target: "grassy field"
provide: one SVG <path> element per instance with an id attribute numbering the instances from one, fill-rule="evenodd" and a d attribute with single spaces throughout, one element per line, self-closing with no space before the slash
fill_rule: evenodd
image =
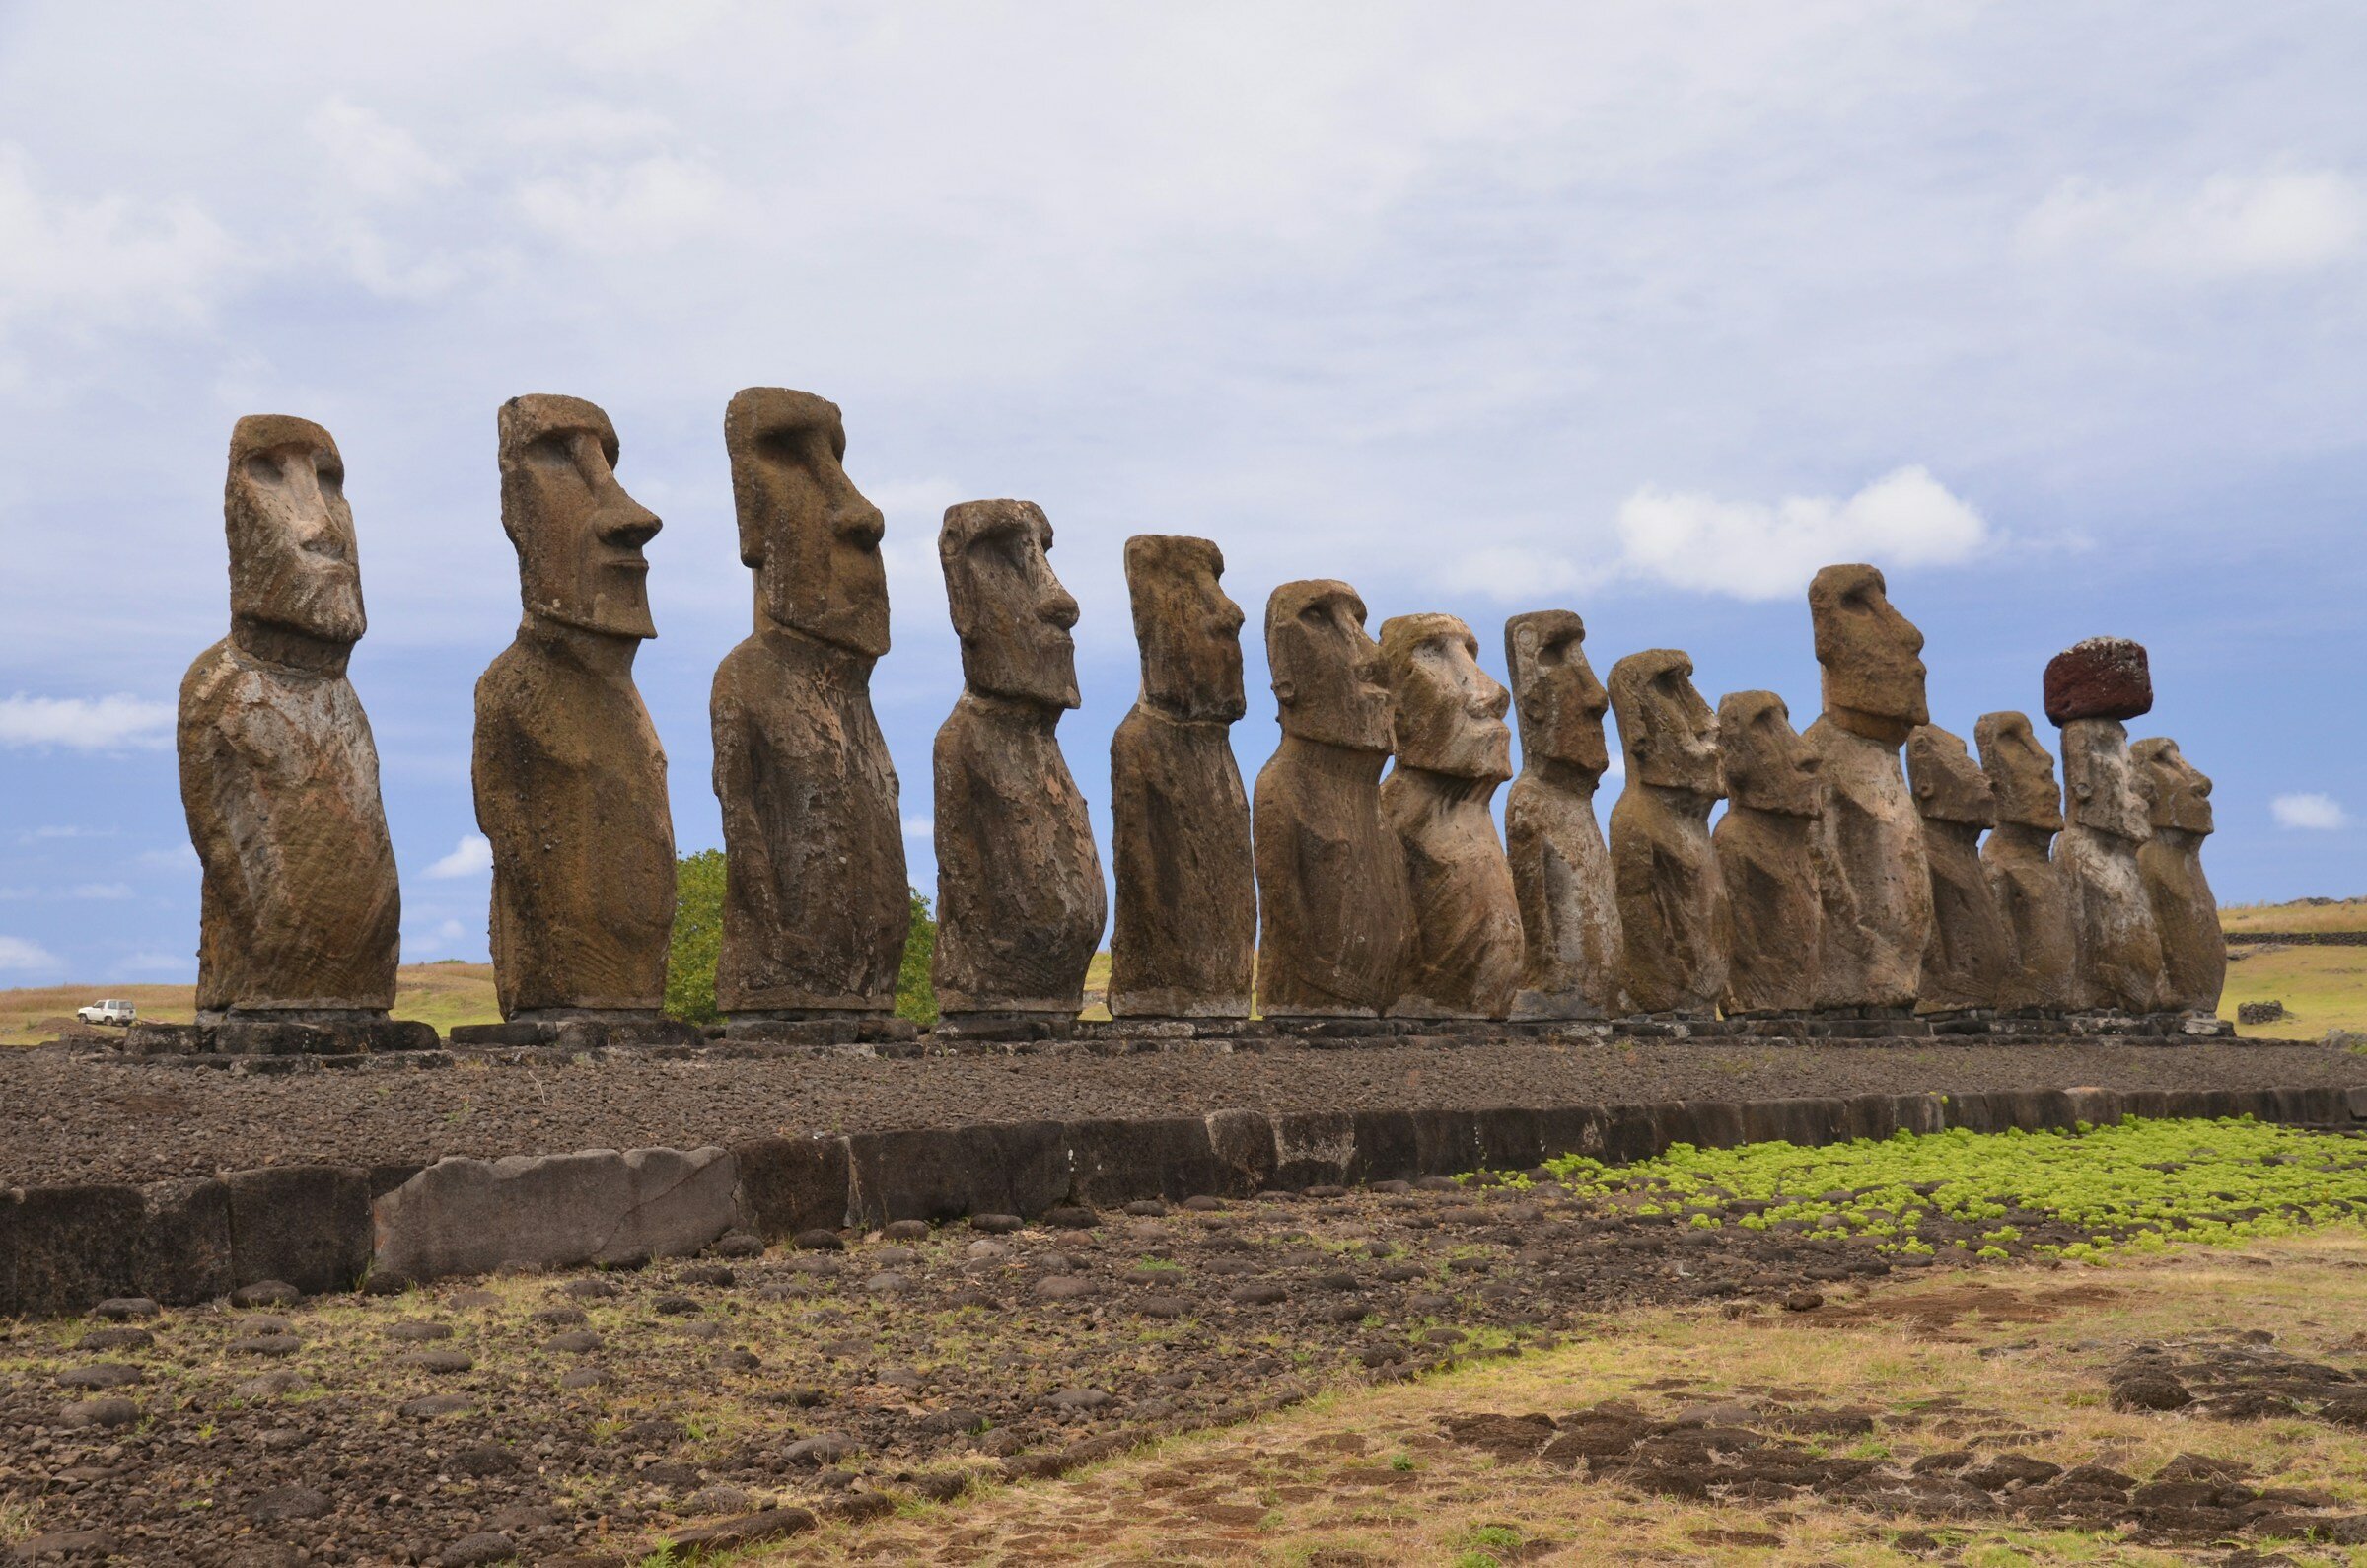
<path id="1" fill-rule="evenodd" d="M 2228 932 L 2328 932 L 2367 930 L 2367 898 L 2226 906 L 2220 912 L 2222 929 Z"/>
<path id="2" fill-rule="evenodd" d="M 2334 1028 L 2367 1033 L 2367 947 L 2271 946 L 2265 949 L 2232 946 L 2220 1014 L 2233 1019 L 2240 1002 L 2280 1000 L 2291 1016 L 2265 1025 L 2239 1026 L 2239 1034 L 2250 1037 L 2319 1038 Z"/>
<path id="3" fill-rule="evenodd" d="M 111 983 L 0 990 L 0 1045 L 30 1044 L 55 1037 L 77 1008 L 105 997 L 131 1000 L 141 1018 L 159 1022 L 190 1022 L 194 1016 L 194 987 L 189 985 L 128 985 Z M 441 962 L 405 965 L 398 970 L 395 1017 L 425 1021 L 443 1032 L 456 1025 L 499 1022 L 491 965 Z"/>

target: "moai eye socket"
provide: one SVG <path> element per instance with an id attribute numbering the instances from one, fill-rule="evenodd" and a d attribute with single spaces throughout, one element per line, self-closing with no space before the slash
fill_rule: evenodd
<path id="1" fill-rule="evenodd" d="M 282 482 L 283 474 L 278 459 L 270 453 L 255 453 L 247 458 L 244 464 L 248 479 L 258 483 L 274 485 Z"/>

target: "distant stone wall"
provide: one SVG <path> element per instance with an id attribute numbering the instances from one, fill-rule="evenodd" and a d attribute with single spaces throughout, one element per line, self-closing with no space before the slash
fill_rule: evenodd
<path id="1" fill-rule="evenodd" d="M 2231 932 L 2226 934 L 2226 941 L 2232 945 L 2286 945 L 2367 946 L 2367 931 L 2334 931 L 2327 932 L 2272 933 L 2266 932 Z"/>

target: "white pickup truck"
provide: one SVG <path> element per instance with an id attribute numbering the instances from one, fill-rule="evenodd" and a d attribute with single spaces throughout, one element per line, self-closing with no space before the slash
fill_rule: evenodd
<path id="1" fill-rule="evenodd" d="M 108 999 L 79 1008 L 75 1017 L 85 1025 L 100 1026 L 115 1025 L 128 1028 L 136 1019 L 136 1009 L 130 1001 L 116 999 Z"/>

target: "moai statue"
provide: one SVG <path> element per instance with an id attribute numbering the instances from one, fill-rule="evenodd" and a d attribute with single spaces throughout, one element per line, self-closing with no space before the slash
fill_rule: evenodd
<path id="1" fill-rule="evenodd" d="M 1506 655 L 1522 741 L 1522 767 L 1506 797 L 1506 841 L 1524 937 L 1523 964 L 1510 1016 L 1521 1020 L 1603 1019 L 1623 1012 L 1621 929 L 1609 853 L 1593 803 L 1609 761 L 1603 723 L 1610 699 L 1583 653 L 1583 620 L 1568 610 L 1545 610 L 1514 616 L 1505 623 Z"/>
<path id="2" fill-rule="evenodd" d="M 647 603 L 645 547 L 661 521 L 627 494 L 614 476 L 618 441 L 609 417 L 589 400 L 532 393 L 503 403 L 498 418 L 502 523 L 519 556 L 524 612 L 519 632 L 476 683 L 472 776 L 477 821 L 492 847 L 491 942 L 501 1013 L 515 1024 L 661 1025 L 676 890 L 675 850 L 664 752 L 630 672 L 641 643 L 656 635 Z"/>
<path id="3" fill-rule="evenodd" d="M 983 1023 L 1015 1014 L 1073 1020 L 1107 916 L 1107 891 L 1085 802 L 1060 751 L 1055 731 L 1062 713 L 1079 705 L 1072 634 L 1079 610 L 1048 565 L 1053 531 L 1040 506 L 1021 500 L 982 500 L 948 507 L 939 537 L 939 554 L 961 649 L 966 689 L 934 742 L 934 772 L 939 932 L 932 971 L 941 1013 L 952 1023 Z"/>
<path id="4" fill-rule="evenodd" d="M 1933 925 L 1922 970 L 1920 1008 L 1927 1013 L 1952 1013 L 1999 1007 L 2015 962 L 2012 933 L 1978 855 L 1979 835 L 1997 822 L 1997 811 L 1989 779 L 1972 759 L 1960 737 L 1928 723 L 1912 732 L 1906 749 L 1908 775 L 1922 819 L 1933 904 Z"/>
<path id="5" fill-rule="evenodd" d="M 2215 899 L 2200 864 L 2201 841 L 2214 830 L 2210 779 L 2185 759 L 2174 740 L 2160 738 L 2137 741 L 2131 748 L 2141 791 L 2149 804 L 2152 836 L 2138 851 L 2138 861 L 2160 940 L 2165 973 L 2164 1007 L 2189 1013 L 2214 1016 L 2220 1001 L 2226 970 L 2225 945 Z"/>
<path id="6" fill-rule="evenodd" d="M 1216 544 L 1197 537 L 1145 535 L 1127 540 L 1124 559 L 1142 671 L 1141 692 L 1112 741 L 1112 801 L 1116 895 L 1110 1001 L 1112 1018 L 1246 1018 L 1251 1010 L 1257 928 L 1249 800 L 1230 742 L 1230 726 L 1247 712 L 1240 639 L 1244 613 L 1219 586 L 1224 560 Z"/>
<path id="7" fill-rule="evenodd" d="M 1882 573 L 1870 565 L 1844 563 L 1818 571 L 1808 592 L 1817 658 L 1822 668 L 1824 712 L 1803 737 L 1820 760 L 1825 793 L 1819 878 L 1822 902 L 1816 1004 L 1820 1010 L 1866 1014 L 1905 1014 L 1913 1009 L 1933 915 L 1919 817 L 1902 772 L 1899 750 L 1915 726 L 1928 722 L 1921 633 L 1889 603 Z"/>
<path id="8" fill-rule="evenodd" d="M 1626 997 L 1636 1014 L 1713 1017 L 1727 986 L 1732 938 L 1731 909 L 1706 820 L 1724 791 L 1718 747 L 1718 721 L 1691 682 L 1692 662 L 1676 650 L 1652 650 L 1626 656 L 1614 665 L 1609 681 L 1610 701 L 1617 720 L 1626 763 L 1626 784 L 1611 816 L 1610 848 L 1624 939 Z"/>
<path id="9" fill-rule="evenodd" d="M 2139 791 L 2123 721 L 2150 711 L 2152 696 L 2145 649 L 2125 639 L 2095 638 L 2057 655 L 2044 672 L 2044 705 L 2048 718 L 2060 727 L 2068 823 L 2057 846 L 2070 891 L 2076 940 L 2075 1006 L 2088 1010 L 2150 1013 L 2164 1005 L 2163 952 L 2138 861 L 2139 848 L 2152 836 L 2150 814 Z"/>
<path id="10" fill-rule="evenodd" d="M 1732 912 L 1732 947 L 1723 1010 L 1730 1016 L 1798 1013 L 1814 1007 L 1822 908 L 1817 880 L 1817 833 L 1822 814 L 1821 760 L 1792 726 L 1787 705 L 1771 691 L 1744 691 L 1722 697 L 1717 710 L 1718 747 L 1729 806 L 1711 835 Z"/>
<path id="11" fill-rule="evenodd" d="M 1380 791 L 1382 817 L 1402 852 L 1413 912 L 1413 945 L 1400 994 L 1389 1009 L 1392 1016 L 1434 1019 L 1502 1019 L 1510 1010 L 1521 964 L 1523 937 L 1517 893 L 1489 805 L 1495 792 L 1510 776 L 1509 693 L 1477 665 L 1477 639 L 1465 622 L 1451 615 L 1429 613 L 1396 617 L 1382 623 L 1380 645 L 1393 702 L 1394 767 Z"/>
<path id="12" fill-rule="evenodd" d="M 1380 818 L 1379 780 L 1393 746 L 1392 705 L 1378 646 L 1365 631 L 1366 606 L 1350 585 L 1327 579 L 1281 584 L 1268 599 L 1265 641 L 1283 739 L 1258 775 L 1254 798 L 1254 842 L 1260 910 L 1257 989 L 1262 1014 L 1274 1020 L 1376 1017 L 1398 999 L 1412 947 L 1413 916 L 1401 853 Z"/>
<path id="13" fill-rule="evenodd" d="M 399 945 L 398 876 L 383 815 L 374 737 L 346 674 L 349 652 L 366 630 L 353 527 L 338 450 L 325 429 L 300 417 L 265 415 L 239 419 L 231 438 L 225 498 L 231 588 L 231 635 L 199 654 L 180 686 L 178 727 L 180 786 L 191 838 L 203 868 L 197 1006 L 201 1022 L 247 1021 L 369 1027 L 384 1021 L 394 1000 Z"/>
<path id="14" fill-rule="evenodd" d="M 2037 738 L 2026 714 L 2004 710 L 1983 716 L 1975 727 L 1975 741 L 1995 805 L 1997 823 L 1982 845 L 1981 859 L 2012 943 L 2014 959 L 1997 998 L 2000 1009 L 2058 1014 L 2074 1005 L 2075 929 L 2069 886 L 2063 866 L 2051 855 L 2051 846 L 2064 823 L 2053 759 Z"/>
<path id="15" fill-rule="evenodd" d="M 719 665 L 712 687 L 713 783 L 722 813 L 728 871 L 716 977 L 717 1003 L 736 1033 L 760 1033 L 764 1024 L 800 1020 L 884 1018 L 892 1013 L 910 915 L 897 777 L 868 693 L 872 668 L 890 646 L 887 587 L 880 546 L 885 520 L 843 471 L 845 440 L 839 408 L 819 396 L 786 389 L 751 388 L 734 395 L 724 415 L 743 563 L 754 571 L 754 629 Z"/>

